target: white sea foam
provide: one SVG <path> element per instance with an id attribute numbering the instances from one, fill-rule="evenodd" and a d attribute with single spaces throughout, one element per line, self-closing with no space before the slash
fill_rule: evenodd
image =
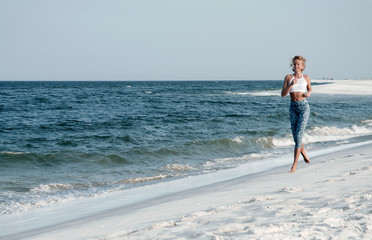
<path id="1" fill-rule="evenodd" d="M 75 188 L 70 184 L 64 184 L 56 183 L 53 183 L 49 184 L 40 184 L 40 185 L 36 187 L 31 189 L 30 192 L 35 193 L 47 193 L 64 190 L 69 190 Z"/>
<path id="2" fill-rule="evenodd" d="M 234 142 L 236 142 L 240 144 L 244 141 L 241 141 L 245 138 L 242 136 L 238 136 L 233 139 L 231 140 Z"/>
<path id="3" fill-rule="evenodd" d="M 234 95 L 242 95 L 259 96 L 281 96 L 280 91 L 276 90 L 271 90 L 273 91 L 268 91 L 252 92 L 233 92 L 229 91 L 225 92 L 225 94 Z"/>
<path id="4" fill-rule="evenodd" d="M 20 213 L 34 209 L 43 207 L 47 207 L 55 204 L 67 202 L 79 199 L 87 199 L 107 195 L 108 193 L 117 192 L 126 188 L 124 184 L 116 186 L 116 187 L 104 190 L 90 189 L 90 191 L 85 193 L 77 191 L 65 191 L 62 193 L 63 190 L 73 190 L 74 186 L 70 184 L 65 184 L 56 183 L 52 184 L 41 184 L 35 188 L 29 189 L 31 194 L 15 196 L 18 199 L 16 200 L 5 202 L 0 202 L 0 215 L 7 215 L 16 213 Z M 9 195 L 15 195 L 11 192 L 8 192 Z M 119 184 L 116 182 L 112 184 Z M 61 191 L 60 194 L 56 192 Z"/>
<path id="5" fill-rule="evenodd" d="M 276 90 L 271 90 L 273 91 L 269 91 L 255 92 L 251 94 L 254 96 L 281 96 L 281 95 L 280 91 Z"/>
<path id="6" fill-rule="evenodd" d="M 222 158 L 215 159 L 216 162 L 236 161 L 240 161 L 256 159 L 261 159 L 266 158 L 272 154 L 270 153 L 253 153 L 249 154 L 246 154 L 238 157 L 234 157 Z"/>
<path id="7" fill-rule="evenodd" d="M 26 211 L 37 208 L 49 206 L 54 204 L 59 203 L 65 202 L 82 198 L 86 198 L 81 195 L 76 194 L 71 192 L 67 195 L 60 196 L 58 195 L 52 195 L 48 194 L 50 189 L 47 187 L 42 187 L 39 189 L 35 188 L 32 192 L 33 195 L 23 196 L 18 196 L 16 201 L 12 201 L 0 203 L 0 215 L 4 215 L 16 213 L 20 213 Z M 87 197 L 92 197 L 96 195 L 90 195 Z"/>
<path id="8" fill-rule="evenodd" d="M 362 123 L 367 125 L 368 126 L 372 126 L 372 119 L 370 120 L 363 120 Z"/>
<path id="9" fill-rule="evenodd" d="M 189 171 L 190 170 L 195 170 L 195 168 L 188 165 L 189 164 L 184 165 L 178 164 L 169 164 L 163 169 L 177 172 Z"/>
<path id="10" fill-rule="evenodd" d="M 114 184 L 124 184 L 126 183 L 131 184 L 142 183 L 156 180 L 160 180 L 162 179 L 174 177 L 174 175 L 164 174 L 158 174 L 158 175 L 146 177 L 142 177 L 134 178 L 129 179 L 121 180 L 114 182 Z"/>
<path id="11" fill-rule="evenodd" d="M 26 154 L 30 152 L 14 152 L 8 151 L 4 151 L 0 153 L 4 154 L 15 155 Z"/>
<path id="12" fill-rule="evenodd" d="M 347 136 L 354 136 L 367 135 L 372 133 L 372 129 L 367 128 L 369 127 L 361 126 L 354 125 L 350 127 L 340 128 L 334 126 L 328 127 L 327 126 L 323 127 L 316 127 L 312 128 L 309 132 L 309 134 L 320 135 L 324 136 L 331 135 L 329 136 L 335 135 L 342 136 L 346 135 Z"/>
<path id="13" fill-rule="evenodd" d="M 289 146 L 294 144 L 293 142 L 293 138 L 291 135 L 286 137 L 280 138 L 268 138 L 268 142 L 271 143 L 272 146 L 277 147 L 282 147 Z M 264 139 L 261 139 L 261 141 L 264 141 Z"/>
<path id="14" fill-rule="evenodd" d="M 226 93 L 224 94 L 233 95 L 250 95 L 253 93 L 251 92 L 234 92 L 228 91 L 223 93 Z"/>

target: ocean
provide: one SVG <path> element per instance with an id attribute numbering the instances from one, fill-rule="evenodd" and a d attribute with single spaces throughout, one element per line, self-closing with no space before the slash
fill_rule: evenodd
<path id="1" fill-rule="evenodd" d="M 218 171 L 281 156 L 292 156 L 294 147 L 289 120 L 289 97 L 281 98 L 280 93 L 282 81 L 261 81 L 52 81 L 35 82 L 5 81 L 0 82 L 0 214 L 11 214 L 80 198 L 89 198 L 144 185 Z M 354 142 L 370 140 L 372 136 L 372 99 L 368 96 L 313 94 L 309 101 L 311 113 L 304 139 L 309 154 L 314 149 Z M 288 162 L 289 169 L 292 162 Z"/>

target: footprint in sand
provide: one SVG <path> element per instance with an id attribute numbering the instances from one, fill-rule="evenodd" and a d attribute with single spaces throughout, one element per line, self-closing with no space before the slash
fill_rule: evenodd
<path id="1" fill-rule="evenodd" d="M 362 172 L 362 171 L 366 171 L 370 169 L 370 167 L 363 167 L 362 169 L 358 169 L 353 171 L 351 171 L 345 174 L 346 175 L 355 175 Z"/>
<path id="2" fill-rule="evenodd" d="M 303 188 L 301 187 L 285 187 L 281 189 L 280 192 L 285 192 L 290 193 L 303 191 Z"/>
<path id="3" fill-rule="evenodd" d="M 316 183 L 319 183 L 334 182 L 339 182 L 347 180 L 346 178 L 335 178 L 333 179 L 329 179 L 322 181 Z"/>
<path id="4" fill-rule="evenodd" d="M 328 160 L 322 161 L 321 163 L 323 164 L 333 162 L 336 160 L 334 159 L 330 159 Z"/>

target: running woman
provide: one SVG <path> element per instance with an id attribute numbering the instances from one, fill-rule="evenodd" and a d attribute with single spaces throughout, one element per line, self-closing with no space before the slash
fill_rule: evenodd
<path id="1" fill-rule="evenodd" d="M 303 145 L 302 139 L 307 123 L 310 113 L 310 108 L 306 98 L 310 97 L 312 91 L 310 77 L 307 75 L 302 75 L 305 68 L 306 60 L 303 56 L 295 56 L 292 60 L 291 66 L 294 73 L 285 77 L 282 90 L 281 96 L 284 97 L 290 93 L 291 100 L 289 109 L 291 126 L 293 136 L 295 144 L 294 155 L 294 161 L 290 171 L 292 173 L 296 171 L 298 160 L 301 153 L 306 163 L 310 163 L 309 159 Z"/>

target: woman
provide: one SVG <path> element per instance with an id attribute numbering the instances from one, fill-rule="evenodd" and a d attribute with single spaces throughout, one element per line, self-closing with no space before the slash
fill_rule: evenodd
<path id="1" fill-rule="evenodd" d="M 282 92 L 281 94 L 284 98 L 289 92 L 291 99 L 289 113 L 290 111 L 290 117 L 292 132 L 295 144 L 294 155 L 294 161 L 290 171 L 291 173 L 296 171 L 298 161 L 300 153 L 301 153 L 306 163 L 310 163 L 305 150 L 302 142 L 302 138 L 310 113 L 310 108 L 306 98 L 310 97 L 312 92 L 311 83 L 309 76 L 301 74 L 305 68 L 306 59 L 301 56 L 295 56 L 292 60 L 292 69 L 295 73 L 292 75 L 288 75 L 285 77 Z"/>

